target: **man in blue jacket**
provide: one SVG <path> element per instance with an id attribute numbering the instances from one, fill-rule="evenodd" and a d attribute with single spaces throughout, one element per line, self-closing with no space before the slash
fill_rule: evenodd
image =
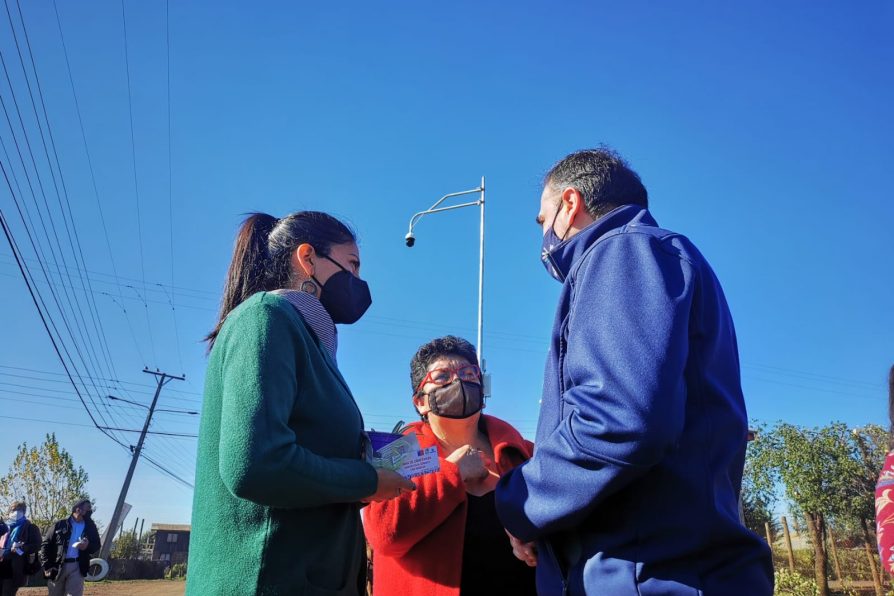
<path id="1" fill-rule="evenodd" d="M 704 257 L 686 237 L 660 228 L 648 210 L 648 195 L 637 174 L 612 150 L 601 148 L 573 153 L 556 164 L 546 176 L 537 221 L 544 231 L 542 259 L 548 273 L 563 285 L 551 338 L 533 459 L 502 477 L 496 491 L 497 512 L 511 536 L 516 555 L 537 565 L 537 585 L 539 594 L 737 596 L 770 596 L 773 591 L 773 570 L 768 546 L 740 523 L 737 504 L 746 447 L 747 419 L 741 387 L 734 325 L 720 284 Z"/>

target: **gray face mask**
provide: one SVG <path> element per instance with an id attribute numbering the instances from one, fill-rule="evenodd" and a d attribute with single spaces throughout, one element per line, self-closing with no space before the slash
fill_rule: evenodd
<path id="1" fill-rule="evenodd" d="M 482 388 L 479 383 L 472 382 L 455 379 L 452 383 L 438 388 L 428 393 L 430 412 L 442 418 L 462 419 L 467 418 L 482 410 L 484 405 Z"/>

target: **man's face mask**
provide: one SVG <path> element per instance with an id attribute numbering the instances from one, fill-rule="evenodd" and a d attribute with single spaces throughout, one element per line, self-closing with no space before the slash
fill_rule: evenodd
<path id="1" fill-rule="evenodd" d="M 458 378 L 452 382 L 428 393 L 428 402 L 431 413 L 443 418 L 462 419 L 467 418 L 482 410 L 484 405 L 482 387 L 480 383 L 468 381 L 463 381 Z"/>
<path id="2" fill-rule="evenodd" d="M 541 254 L 541 260 L 547 272 L 555 279 L 560 282 L 564 282 L 564 276 L 553 259 L 553 253 L 557 247 L 564 242 L 571 226 L 569 225 L 562 237 L 559 237 L 555 232 L 554 226 L 560 209 L 558 207 L 549 228 L 543 236 Z"/>

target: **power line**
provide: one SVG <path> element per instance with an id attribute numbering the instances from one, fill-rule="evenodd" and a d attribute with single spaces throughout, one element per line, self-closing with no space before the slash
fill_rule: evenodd
<path id="1" fill-rule="evenodd" d="M 169 0 L 165 0 L 165 26 L 167 91 L 166 95 L 167 103 L 167 124 L 168 190 L 169 224 L 171 289 L 170 301 L 179 363 L 182 371 L 184 369 L 179 334 L 173 286 L 175 281 L 174 272 L 175 264 L 174 251 L 173 204 L 172 149 L 171 68 L 170 33 L 170 19 Z"/>
<path id="2" fill-rule="evenodd" d="M 62 337 L 55 323 L 49 316 L 49 312 L 43 299 L 39 292 L 33 286 L 33 276 L 31 276 L 26 264 L 19 260 L 20 252 L 9 228 L 6 226 L 7 239 L 13 252 L 13 256 L 18 260 L 16 262 L 29 290 L 36 305 L 38 298 L 43 307 L 43 312 L 38 305 L 38 308 L 46 328 L 46 319 L 43 319 L 45 313 L 48 318 L 50 323 L 55 331 L 61 343 Z M 34 239 L 27 225 L 22 211 L 22 207 L 13 190 L 6 169 L 0 161 L 0 169 L 2 169 L 3 174 L 14 203 L 25 227 L 25 230 L 33 249 L 37 252 L 37 247 Z M 80 356 L 82 365 L 86 368 L 86 362 L 80 352 L 70 327 L 69 327 L 67 319 L 59 301 L 59 299 L 54 290 L 50 287 L 50 292 L 62 317 L 63 323 L 73 341 L 75 350 Z M 41 269 L 49 284 L 49 277 L 43 264 L 40 260 Z M 68 357 L 72 358 L 63 342 L 62 347 Z M 83 380 L 76 368 L 74 368 L 76 376 L 83 382 Z M 100 417 L 104 419 L 104 417 L 100 411 Z M 88 385 L 84 384 L 85 390 Z M 0 102 L 2 102 L 2 97 L 0 97 Z M 94 401 L 91 396 L 91 401 Z M 49 328 L 47 327 L 48 333 Z"/>
<path id="3" fill-rule="evenodd" d="M 59 238 L 51 212 L 44 187 L 27 132 L 21 111 L 3 53 L 0 50 L 0 59 L 14 105 L 25 144 L 27 148 L 31 161 L 36 179 L 44 205 L 47 211 L 47 215 L 50 219 L 50 226 L 53 231 L 53 235 L 56 240 L 56 245 L 52 242 L 38 202 L 36 194 L 28 172 L 28 168 L 21 150 L 10 115 L 2 96 L 0 96 L 0 104 L 2 106 L 6 120 L 22 166 L 22 170 L 25 175 L 43 232 L 50 249 L 50 254 L 58 269 L 59 263 L 54 249 L 58 247 L 62 255 L 63 266 L 67 267 Z M 78 336 L 73 332 L 66 315 L 66 311 L 63 307 L 55 290 L 51 287 L 51 294 L 61 316 L 64 326 L 68 332 L 76 352 L 81 360 L 81 364 L 85 369 L 89 370 L 88 360 L 84 356 L 83 349 L 78 343 Z M 20 204 L 10 183 L 8 174 L 4 168 L 4 174 L 9 190 L 26 230 L 30 242 L 36 254 L 44 255 L 42 248 L 38 249 L 33 237 L 28 229 L 28 223 L 22 211 L 22 206 Z M 74 325 L 77 328 L 80 324 L 79 333 L 85 333 L 86 326 L 80 306 L 76 310 L 72 303 L 72 296 L 66 288 L 63 288 L 65 297 L 68 303 L 69 311 L 73 313 Z M 80 341 L 87 347 L 86 353 L 88 357 L 92 356 L 95 362 L 96 355 L 92 348 L 91 341 L 84 342 L 83 334 Z M 48 284 L 50 284 L 49 277 L 43 263 L 39 261 L 41 265 L 41 269 Z M 27 219 L 31 221 L 31 225 L 36 231 L 36 227 L 31 220 L 29 212 Z M 30 93 L 30 83 L 27 78 L 27 73 L 25 73 L 29 88 Z M 4 143 L 4 152 L 9 160 L 8 154 L 5 149 Z M 41 128 L 39 120 L 38 121 L 38 128 Z M 12 170 L 13 176 L 15 178 L 14 170 Z M 49 316 L 49 310 L 45 313 Z M 104 417 L 100 411 L 100 417 Z M 61 342 L 61 334 L 59 338 Z M 76 315 L 81 315 L 80 318 Z M 16 250 L 14 247 L 14 254 Z"/>
<path id="4" fill-rule="evenodd" d="M 138 180 L 134 126 L 130 69 L 125 2 L 121 0 L 125 64 L 131 144 L 131 152 L 137 221 L 139 250 L 142 284 L 145 294 L 146 283 L 140 199 L 139 185 Z M 152 331 L 152 327 L 149 315 L 148 304 L 145 304 L 147 327 L 153 358 L 157 361 Z"/>
<path id="5" fill-rule="evenodd" d="M 68 421 L 12 416 L 0 415 L 0 419 L 36 422 L 65 425 L 67 427 L 71 426 L 80 427 L 94 427 L 94 425 L 75 423 Z M 151 466 L 166 475 L 189 488 L 194 489 L 193 485 L 178 475 L 172 472 L 164 466 L 148 456 L 142 453 L 141 458 L 145 459 Z M 131 451 L 130 447 L 113 437 L 111 437 L 117 444 L 129 452 Z"/>
<path id="6" fill-rule="evenodd" d="M 165 432 L 161 431 L 146 431 L 146 435 L 157 435 L 170 437 L 191 438 L 197 438 L 198 434 Z M 137 429 L 115 428 L 105 427 L 105 430 L 132 433 L 140 433 L 144 431 Z"/>
<path id="7" fill-rule="evenodd" d="M 66 362 L 52 333 L 29 280 L 24 266 L 19 260 L 18 264 L 24 280 L 40 317 L 41 321 L 55 351 L 81 403 L 94 426 L 102 432 L 117 442 L 119 442 L 117 438 L 105 431 L 99 428 L 100 427 L 79 391 Z M 0 209 L 0 225 L 15 257 L 17 257 L 19 251 L 7 223 L 5 216 Z M 0 168 L 2 168 L 2 163 L 0 163 Z M 3 171 L 5 177 L 5 169 Z"/>
<path id="8" fill-rule="evenodd" d="M 141 453 L 141 458 L 145 459 L 151 465 L 159 471 L 188 488 L 190 489 L 194 489 L 194 485 L 173 472 L 147 455 Z"/>
<path id="9" fill-rule="evenodd" d="M 179 295 L 185 292 L 192 292 L 205 296 L 189 296 L 194 298 L 215 301 L 219 300 L 219 292 L 181 286 L 168 286 L 159 282 L 154 284 L 163 286 L 177 290 Z M 91 278 L 96 282 L 123 287 L 119 280 L 134 282 L 140 282 L 140 279 L 117 275 L 89 269 L 84 269 L 83 272 L 88 275 L 104 277 L 113 277 L 117 280 L 115 282 L 99 280 L 95 277 Z M 0 255 L 12 259 L 12 255 L 0 251 Z M 66 275 L 61 268 L 58 273 Z M 147 291 L 161 291 L 147 288 Z"/>
<path id="10" fill-rule="evenodd" d="M 85 128 L 75 85 L 66 43 L 56 0 L 53 0 L 53 4 L 57 27 L 64 56 L 69 83 L 73 99 L 84 149 L 88 165 L 94 195 L 104 236 L 105 242 L 115 281 L 115 285 L 119 287 L 119 294 L 121 294 L 117 270 L 100 197 L 94 168 L 86 136 Z M 84 272 L 89 274 L 85 263 Z"/>
<path id="11" fill-rule="evenodd" d="M 59 203 L 68 236 L 69 244 L 75 257 L 75 266 L 80 258 L 80 268 L 86 268 L 86 262 L 74 218 L 67 188 L 52 130 L 38 71 L 20 1 L 16 0 L 21 25 L 29 56 L 42 111 L 59 178 L 68 212 L 67 217 L 61 201 Z M 103 353 L 108 370 L 117 376 L 108 346 L 107 338 L 97 308 L 90 280 L 80 273 L 81 283 L 85 288 L 84 292 L 96 336 Z M 24 60 L 12 20 L 8 0 L 4 0 L 11 29 L 27 83 L 27 74 Z M 52 176 L 53 170 L 46 142 L 41 130 L 41 139 Z M 33 93 L 29 83 L 28 87 L 33 109 L 40 129 L 40 119 L 38 115 Z M 54 185 L 59 199 L 59 189 L 53 176 Z"/>
<path id="12" fill-rule="evenodd" d="M 30 368 L 5 365 L 0 365 L 0 368 L 30 372 L 46 375 L 60 376 L 64 376 L 63 373 L 59 373 L 51 371 L 46 371 Z M 144 387 L 151 388 L 151 385 L 139 383 L 122 381 L 115 379 L 109 379 L 98 377 L 95 380 L 117 383 L 139 387 Z M 202 396 L 202 393 L 176 389 L 168 389 L 168 392 L 179 393 Z M 44 380 L 37 377 L 22 377 L 25 378 L 30 378 L 36 380 Z"/>
<path id="13" fill-rule="evenodd" d="M 199 411 L 190 410 L 174 409 L 156 408 L 154 412 L 160 412 L 177 413 L 189 415 L 198 415 Z M 132 404 L 132 405 L 144 408 L 150 407 L 141 403 L 110 395 L 106 396 L 110 400 L 121 401 Z"/>

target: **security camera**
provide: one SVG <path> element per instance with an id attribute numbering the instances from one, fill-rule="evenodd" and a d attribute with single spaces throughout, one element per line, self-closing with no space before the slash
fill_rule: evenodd
<path id="1" fill-rule="evenodd" d="M 410 232 L 405 236 L 406 246 L 409 247 L 413 247 L 415 243 L 415 236 Z"/>

